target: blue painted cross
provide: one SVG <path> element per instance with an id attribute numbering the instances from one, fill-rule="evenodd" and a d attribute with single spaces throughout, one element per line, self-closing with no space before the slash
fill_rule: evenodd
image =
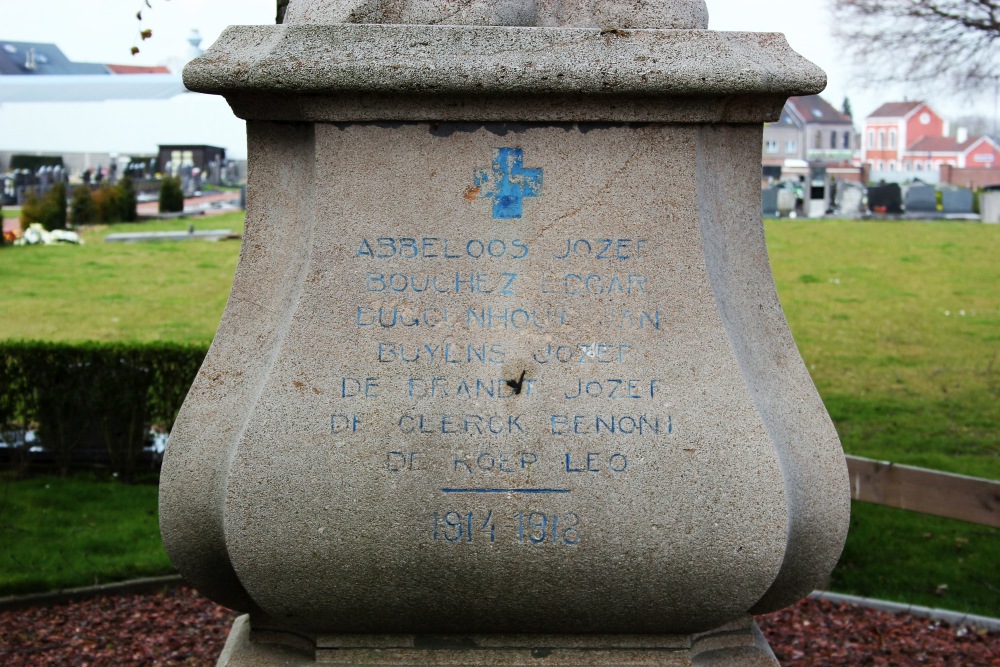
<path id="1" fill-rule="evenodd" d="M 481 188 L 480 195 L 495 199 L 493 209 L 493 219 L 513 219 L 522 217 L 522 202 L 525 197 L 535 197 L 541 194 L 543 175 L 542 168 L 524 168 L 523 163 L 523 150 L 519 148 L 499 148 L 492 166 L 492 173 L 480 169 L 474 176 L 475 185 Z"/>

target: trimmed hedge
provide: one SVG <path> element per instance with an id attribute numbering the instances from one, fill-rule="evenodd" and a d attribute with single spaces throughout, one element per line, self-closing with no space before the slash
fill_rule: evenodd
<path id="1" fill-rule="evenodd" d="M 184 212 L 184 195 L 180 179 L 167 176 L 163 178 L 160 188 L 159 199 L 159 213 Z"/>
<path id="2" fill-rule="evenodd" d="M 129 177 L 123 177 L 114 186 L 106 183 L 96 187 L 84 184 L 78 185 L 73 189 L 70 207 L 70 218 L 75 225 L 116 222 L 133 222 L 137 220 L 137 199 L 133 182 Z"/>
<path id="3" fill-rule="evenodd" d="M 171 426 L 207 352 L 207 348 L 169 343 L 135 344 L 69 344 L 31 341 L 0 341 L 0 430 L 15 431 L 36 427 L 42 446 L 63 473 L 75 465 L 96 463 L 109 464 L 126 482 L 134 477 L 149 428 L 154 425 L 166 429 Z M 10 465 L 26 465 L 27 452 L 21 451 L 11 457 Z"/>
<path id="4" fill-rule="evenodd" d="M 60 156 L 43 156 L 19 154 L 11 155 L 8 170 L 15 171 L 25 169 L 33 173 L 37 172 L 42 167 L 47 167 L 64 166 L 63 158 Z"/>
<path id="5" fill-rule="evenodd" d="M 20 217 L 22 228 L 26 229 L 30 224 L 39 223 L 47 230 L 65 229 L 67 224 L 67 192 L 65 184 L 57 183 L 51 186 L 40 198 L 34 191 L 29 191 L 23 204 Z"/>
<path id="6" fill-rule="evenodd" d="M 72 200 L 70 206 L 70 218 L 74 226 L 78 226 L 88 224 L 95 222 L 94 215 L 94 204 L 89 185 L 80 184 L 73 189 L 72 196 Z"/>
<path id="7" fill-rule="evenodd" d="M 117 184 L 120 199 L 119 206 L 119 220 L 123 222 L 134 222 L 138 219 L 137 210 L 137 194 L 135 190 L 135 186 L 131 177 L 125 176 L 120 179 Z"/>

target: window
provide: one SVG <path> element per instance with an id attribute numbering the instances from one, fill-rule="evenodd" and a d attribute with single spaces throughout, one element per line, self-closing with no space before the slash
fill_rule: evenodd
<path id="1" fill-rule="evenodd" d="M 914 163 L 915 169 L 917 171 L 923 171 L 924 166 L 922 161 L 918 161 Z"/>
<path id="2" fill-rule="evenodd" d="M 785 152 L 789 154 L 794 154 L 797 150 L 797 140 L 791 139 L 786 141 L 786 148 Z"/>
<path id="3" fill-rule="evenodd" d="M 843 134 L 843 141 L 842 148 L 847 149 L 851 149 L 851 132 L 845 131 Z"/>
<path id="4" fill-rule="evenodd" d="M 889 130 L 889 149 L 896 149 L 896 130 Z"/>
<path id="5" fill-rule="evenodd" d="M 868 148 L 872 149 L 875 148 L 875 135 L 874 130 L 869 130 L 868 135 Z"/>
<path id="6" fill-rule="evenodd" d="M 778 151 L 778 142 L 775 140 L 767 140 L 765 143 L 765 149 L 768 154 L 776 154 Z"/>
<path id="7" fill-rule="evenodd" d="M 838 141 L 838 136 L 836 131 L 831 131 L 830 136 L 830 149 L 836 149 Z"/>
<path id="8" fill-rule="evenodd" d="M 886 134 L 885 130 L 880 130 L 879 135 L 878 146 L 880 149 L 885 148 L 886 144 Z"/>
<path id="9" fill-rule="evenodd" d="M 813 147 L 817 149 L 821 149 L 823 142 L 822 131 L 817 130 L 814 136 Z"/>
<path id="10" fill-rule="evenodd" d="M 893 159 L 888 162 L 888 169 L 891 173 L 896 171 L 896 163 Z"/>
<path id="11" fill-rule="evenodd" d="M 194 165 L 194 161 L 193 152 L 189 150 L 183 151 L 175 151 L 177 150 L 171 152 L 171 157 L 169 165 L 169 173 L 174 176 L 178 175 L 182 167 Z"/>
<path id="12" fill-rule="evenodd" d="M 909 171 L 912 169 L 912 165 L 910 161 L 908 160 L 904 160 L 903 163 L 903 171 Z"/>
<path id="13" fill-rule="evenodd" d="M 877 164 L 877 170 L 880 171 L 884 171 L 885 167 L 885 166 L 884 162 L 880 160 Z"/>

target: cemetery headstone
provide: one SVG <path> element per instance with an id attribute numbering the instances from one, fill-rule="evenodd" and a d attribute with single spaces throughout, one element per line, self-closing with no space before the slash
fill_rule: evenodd
<path id="1" fill-rule="evenodd" d="M 1000 191 L 989 191 L 980 193 L 980 206 L 982 222 L 992 224 L 1000 223 Z"/>
<path id="2" fill-rule="evenodd" d="M 759 205 L 761 124 L 777 120 L 787 96 L 820 92 L 825 76 L 773 34 L 710 32 L 702 0 L 625 5 L 458 2 L 447 13 L 435 3 L 349 5 L 318 0 L 291 0 L 282 26 L 232 27 L 184 72 L 188 89 L 225 95 L 237 115 L 246 119 L 250 160 L 246 233 L 233 291 L 216 338 L 172 431 L 160 482 L 161 530 L 172 562 L 203 594 L 244 614 L 234 627 L 219 665 L 418 664 L 760 666 L 778 664 L 750 614 L 785 607 L 823 583 L 840 555 L 850 514 L 846 467 L 837 435 L 789 333 L 769 270 Z"/>
<path id="3" fill-rule="evenodd" d="M 942 211 L 944 215 L 959 216 L 968 216 L 974 214 L 974 197 L 972 191 L 962 188 L 960 189 L 947 189 L 942 191 Z"/>
<path id="4" fill-rule="evenodd" d="M 780 216 L 788 216 L 796 211 L 797 199 L 796 193 L 791 189 L 783 188 L 778 190 L 777 201 L 778 211 Z"/>
<path id="5" fill-rule="evenodd" d="M 905 204 L 906 212 L 912 214 L 935 214 L 938 212 L 937 207 L 937 190 L 933 185 L 915 184 L 909 187 L 906 193 L 905 200 Z"/>
<path id="6" fill-rule="evenodd" d="M 869 208 L 873 214 L 898 214 L 902 213 L 902 192 L 900 186 L 895 183 L 888 183 L 869 187 L 868 192 Z"/>
<path id="7" fill-rule="evenodd" d="M 816 218 L 824 216 L 829 208 L 830 194 L 825 175 L 825 168 L 817 168 L 812 170 L 811 178 L 808 189 L 808 199 L 804 206 L 806 215 L 811 218 Z"/>
<path id="8" fill-rule="evenodd" d="M 217 185 L 221 183 L 220 175 L 221 171 L 221 166 L 219 160 L 214 159 L 209 162 L 208 169 L 207 182 L 213 184 Z"/>
<path id="9" fill-rule="evenodd" d="M 194 196 L 196 189 L 196 178 L 194 172 L 195 170 L 192 164 L 183 164 L 180 169 L 181 187 L 185 198 L 189 198 Z"/>
<path id="10" fill-rule="evenodd" d="M 849 218 L 857 218 L 862 216 L 864 212 L 863 207 L 863 202 L 865 193 L 865 189 L 859 184 L 845 182 L 840 184 L 838 191 L 838 215 Z"/>
<path id="11" fill-rule="evenodd" d="M 780 190 L 776 188 L 768 188 L 763 190 L 762 191 L 762 205 L 763 215 L 766 217 L 777 217 L 779 213 L 778 208 L 778 198 Z"/>
<path id="12" fill-rule="evenodd" d="M 29 190 L 34 188 L 34 179 L 28 170 L 24 169 L 20 169 L 15 174 L 14 180 L 15 182 L 15 193 L 16 205 L 23 205 L 28 195 Z"/>
<path id="13" fill-rule="evenodd" d="M 232 185 L 236 183 L 238 179 L 237 176 L 237 170 L 235 161 L 229 159 L 225 164 L 223 180 L 226 185 Z M 240 208 L 245 208 L 245 203 Z"/>

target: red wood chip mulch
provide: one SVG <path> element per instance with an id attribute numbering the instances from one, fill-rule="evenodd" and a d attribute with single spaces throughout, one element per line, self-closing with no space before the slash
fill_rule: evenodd
<path id="1" fill-rule="evenodd" d="M 214 665 L 235 615 L 184 586 L 160 593 L 143 595 L 104 596 L 58 606 L 0 611 L 0 665 L 7 667 L 60 667 Z M 757 619 L 784 667 L 870 665 L 879 667 L 921 665 L 968 667 L 1000 667 L 1000 635 L 909 616 L 898 615 L 824 601 L 805 600 L 793 607 Z"/>

